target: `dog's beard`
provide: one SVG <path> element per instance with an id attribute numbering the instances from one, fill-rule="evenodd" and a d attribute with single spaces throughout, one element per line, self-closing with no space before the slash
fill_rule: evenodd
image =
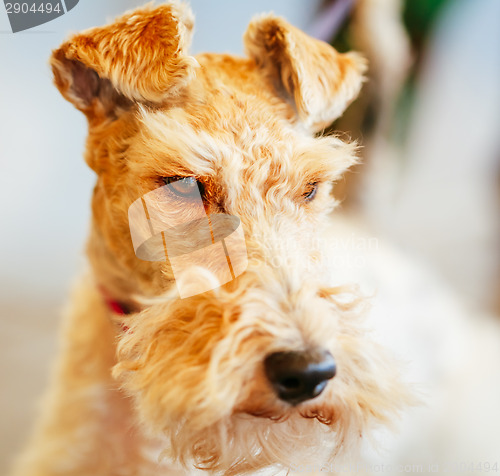
<path id="1" fill-rule="evenodd" d="M 271 280 L 265 285 L 256 281 L 256 275 L 248 272 L 230 289 L 221 289 L 182 300 L 171 299 L 171 294 L 158 299 L 142 312 L 128 317 L 126 324 L 129 329 L 120 339 L 114 375 L 135 399 L 139 422 L 155 432 L 165 434 L 169 443 L 163 454 L 184 464 L 234 474 L 274 465 L 290 468 L 305 464 L 319 464 L 339 457 L 358 443 L 361 435 L 375 423 L 387 422 L 409 399 L 406 389 L 400 382 L 397 367 L 377 345 L 368 338 L 363 328 L 360 309 L 363 302 L 354 289 L 340 288 L 326 289 L 305 285 L 291 297 L 272 285 L 280 280 Z M 327 348 L 335 357 L 339 371 L 319 397 L 294 407 L 280 401 L 271 390 L 262 369 L 265 356 L 275 351 L 304 349 L 312 346 Z"/>
<path id="2" fill-rule="evenodd" d="M 276 470 L 297 468 L 302 465 L 313 465 L 330 460 L 338 453 L 342 443 L 337 435 L 328 427 L 313 419 L 305 418 L 298 413 L 291 413 L 280 422 L 273 419 L 258 418 L 238 413 L 224 419 L 201 431 L 190 431 L 181 422 L 177 426 L 177 432 L 172 429 L 168 432 L 170 443 L 164 453 L 165 457 L 176 459 L 187 465 L 193 462 L 197 467 L 223 473 L 227 475 L 249 473 L 253 474 L 256 470 L 266 467 L 274 466 Z"/>

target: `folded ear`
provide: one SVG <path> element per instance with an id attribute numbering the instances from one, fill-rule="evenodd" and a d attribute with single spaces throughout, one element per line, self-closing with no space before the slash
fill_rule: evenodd
<path id="1" fill-rule="evenodd" d="M 149 5 L 129 12 L 108 25 L 91 29 L 74 35 L 53 52 L 51 62 L 55 83 L 63 96 L 91 119 L 97 119 L 116 114 L 118 109 L 127 107 L 133 101 L 148 103 L 161 103 L 181 90 L 189 81 L 197 64 L 195 59 L 187 55 L 186 51 L 189 46 L 194 22 L 190 8 L 175 1 L 155 8 Z"/>
<path id="2" fill-rule="evenodd" d="M 278 92 L 294 103 L 300 120 L 312 131 L 317 132 L 332 123 L 358 95 L 363 81 L 363 74 L 366 69 L 366 62 L 358 53 L 341 54 L 328 44 L 310 37 L 280 18 L 270 15 L 255 18 L 250 24 L 244 36 L 245 47 L 248 54 L 271 80 Z"/>

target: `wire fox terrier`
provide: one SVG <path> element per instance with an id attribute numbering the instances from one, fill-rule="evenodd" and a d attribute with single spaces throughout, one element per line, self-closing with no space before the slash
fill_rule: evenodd
<path id="1" fill-rule="evenodd" d="M 356 145 L 320 133 L 340 115 L 360 91 L 366 66 L 362 57 L 355 53 L 341 54 L 327 44 L 312 38 L 272 14 L 254 18 L 244 36 L 247 57 L 208 53 L 190 57 L 188 50 L 194 21 L 188 6 L 174 2 L 155 7 L 151 5 L 129 12 L 109 25 L 77 33 L 52 53 L 51 64 L 58 90 L 89 119 L 85 160 L 98 177 L 92 200 L 93 215 L 87 249 L 91 269 L 76 287 L 65 325 L 63 348 L 41 422 L 15 473 L 21 476 L 194 474 L 199 471 L 226 475 L 287 470 L 305 461 L 333 462 L 354 447 L 372 429 L 390 422 L 412 398 L 391 355 L 369 337 L 363 318 L 364 300 L 353 286 L 332 285 L 330 216 L 336 204 L 332 191 L 336 182 L 356 160 Z"/>

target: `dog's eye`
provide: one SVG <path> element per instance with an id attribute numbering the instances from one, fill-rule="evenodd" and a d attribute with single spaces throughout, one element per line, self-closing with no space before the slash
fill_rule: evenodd
<path id="1" fill-rule="evenodd" d="M 309 201 L 313 200 L 316 195 L 318 187 L 318 183 L 316 182 L 308 184 L 308 189 L 304 196 L 305 201 Z"/>
<path id="2" fill-rule="evenodd" d="M 163 180 L 166 185 L 169 185 L 169 189 L 178 196 L 186 198 L 193 197 L 197 197 L 198 193 L 203 197 L 203 185 L 197 182 L 196 178 L 191 176 L 182 178 L 175 176 L 173 177 L 164 177 Z"/>

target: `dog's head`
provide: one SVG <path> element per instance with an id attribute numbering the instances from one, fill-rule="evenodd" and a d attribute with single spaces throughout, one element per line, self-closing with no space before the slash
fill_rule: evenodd
<path id="1" fill-rule="evenodd" d="M 169 453 L 184 462 L 195 461 L 199 466 L 236 472 L 274 464 L 288 466 L 302 462 L 305 454 L 313 458 L 313 448 L 328 459 L 347 446 L 351 436 L 355 441 L 370 424 L 387 420 L 405 395 L 381 350 L 366 337 L 357 311 L 358 298 L 351 290 L 328 287 L 327 243 L 322 234 L 333 206 L 332 185 L 355 160 L 355 147 L 334 137 L 316 135 L 342 113 L 360 90 L 365 63 L 356 53 L 340 54 L 325 43 L 313 39 L 273 15 L 257 17 L 244 35 L 247 58 L 218 54 L 188 55 L 193 19 L 188 8 L 175 2 L 154 8 L 149 6 L 130 12 L 109 25 L 75 35 L 54 52 L 51 61 L 57 87 L 88 118 L 89 132 L 85 158 L 97 175 L 89 253 L 97 281 L 118 300 L 153 298 L 141 311 L 126 317 L 129 330 L 120 336 L 115 374 L 136 400 L 139 419 L 150 428 L 170 435 Z M 166 231 L 152 244 L 166 253 L 163 259 L 138 259 L 142 239 L 156 214 Z M 198 232 L 189 226 L 175 236 L 176 225 L 202 220 L 211 216 L 205 232 L 210 228 L 212 243 L 171 250 L 168 243 L 190 240 Z M 145 223 L 135 240 L 132 220 L 135 203 Z M 191 292 L 182 300 L 177 291 L 199 282 L 207 292 Z M 190 248 L 198 253 L 195 267 L 181 261 Z M 221 278 L 228 257 L 233 258 L 230 280 Z M 222 238 L 235 232 L 237 240 L 221 246 Z M 237 217 L 237 221 L 220 220 L 220 237 L 215 229 L 220 217 Z"/>

